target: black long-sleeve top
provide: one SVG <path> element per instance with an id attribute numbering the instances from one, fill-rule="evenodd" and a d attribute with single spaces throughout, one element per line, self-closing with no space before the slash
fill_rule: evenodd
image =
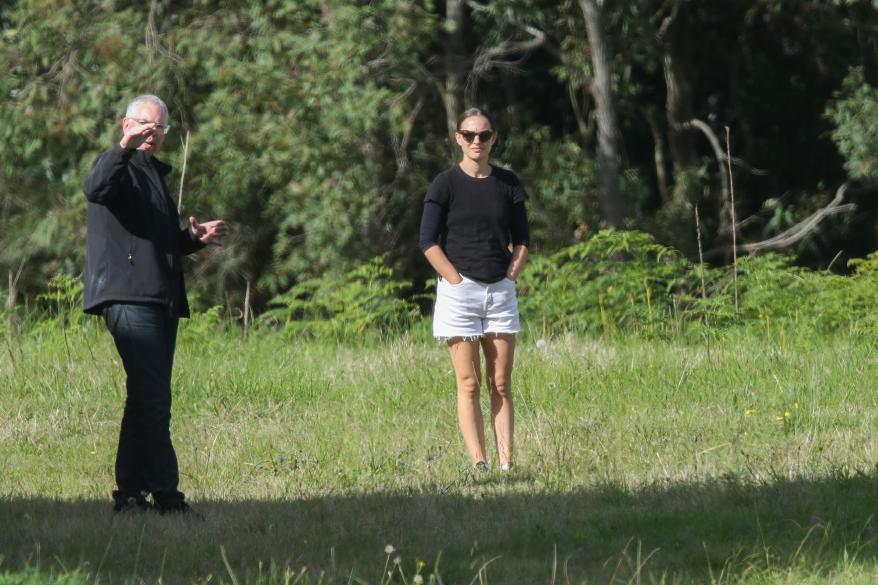
<path id="1" fill-rule="evenodd" d="M 511 258 L 510 245 L 529 245 L 529 229 L 525 205 L 528 195 L 513 172 L 493 166 L 491 174 L 487 178 L 478 179 L 466 174 L 457 164 L 436 176 L 429 188 L 425 198 L 420 230 L 419 248 L 424 251 L 435 245 L 440 245 L 450 261 L 460 273 L 474 280 L 489 283 L 496 282 L 505 277 Z"/>

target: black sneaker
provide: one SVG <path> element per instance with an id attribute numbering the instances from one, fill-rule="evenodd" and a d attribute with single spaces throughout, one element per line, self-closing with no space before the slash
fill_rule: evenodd
<path id="1" fill-rule="evenodd" d="M 141 513 L 154 511 L 155 507 L 143 496 L 125 496 L 114 493 L 114 502 L 113 511 L 115 514 L 124 513 Z"/>
<path id="2" fill-rule="evenodd" d="M 163 504 L 156 504 L 156 510 L 162 515 L 175 515 L 190 517 L 200 520 L 204 520 L 205 519 L 204 515 L 194 510 L 189 504 L 184 501 L 179 501 L 161 505 Z"/>

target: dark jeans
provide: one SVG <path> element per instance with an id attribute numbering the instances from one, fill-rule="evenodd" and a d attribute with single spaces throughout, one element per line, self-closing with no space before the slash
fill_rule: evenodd
<path id="1" fill-rule="evenodd" d="M 127 396 L 121 426 L 115 469 L 118 491 L 114 492 L 114 498 L 142 497 L 150 492 L 158 506 L 173 506 L 183 501 L 185 495 L 178 490 L 179 474 L 177 460 L 170 434 L 171 402 L 171 381 L 178 322 L 178 317 L 170 315 L 168 309 L 160 305 L 116 303 L 106 307 L 103 314 L 107 327 L 113 337 L 127 375 Z"/>

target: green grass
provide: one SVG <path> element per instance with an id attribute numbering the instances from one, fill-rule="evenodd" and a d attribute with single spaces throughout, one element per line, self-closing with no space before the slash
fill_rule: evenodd
<path id="1" fill-rule="evenodd" d="M 411 583 L 418 560 L 425 561 L 421 576 L 441 575 L 441 583 L 688 583 L 813 584 L 878 582 L 878 395 L 873 386 L 878 374 L 875 346 L 868 340 L 840 337 L 821 341 L 810 335 L 729 332 L 705 345 L 634 337 L 549 339 L 544 348 L 525 336 L 519 344 L 514 381 L 516 408 L 516 471 L 511 475 L 472 476 L 456 426 L 452 371 L 445 347 L 416 336 L 361 345 L 292 341 L 266 330 L 246 340 L 196 321 L 181 329 L 176 368 L 173 429 L 184 489 L 206 521 L 144 516 L 114 518 L 109 510 L 113 459 L 124 393 L 122 368 L 108 335 L 94 321 L 66 333 L 50 323 L 2 340 L 0 352 L 0 583 L 84 583 L 387 583 L 387 559 L 401 558 L 392 581 Z"/>

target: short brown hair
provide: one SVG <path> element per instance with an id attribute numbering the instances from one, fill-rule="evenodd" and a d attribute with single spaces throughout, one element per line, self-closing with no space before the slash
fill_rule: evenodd
<path id="1" fill-rule="evenodd" d="M 492 129 L 496 131 L 494 122 L 491 116 L 483 109 L 477 107 L 473 107 L 467 109 L 460 114 L 457 121 L 457 131 L 459 131 L 464 120 L 470 117 L 477 116 L 485 117 L 489 122 Z"/>

